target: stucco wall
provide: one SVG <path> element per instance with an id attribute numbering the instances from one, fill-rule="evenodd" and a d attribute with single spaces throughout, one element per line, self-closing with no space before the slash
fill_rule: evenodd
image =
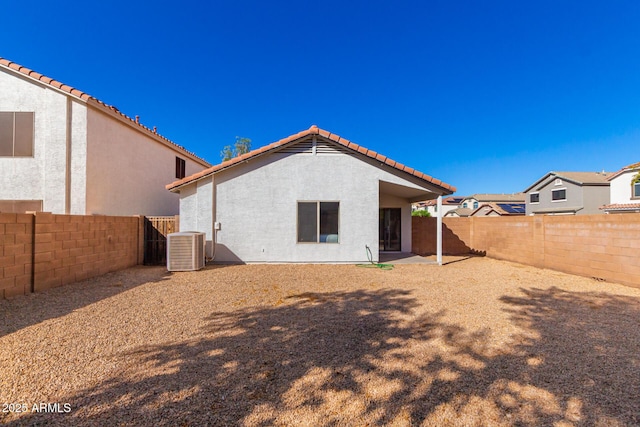
<path id="1" fill-rule="evenodd" d="M 176 180 L 175 171 L 175 159 L 177 155 L 186 160 L 186 176 L 193 174 L 205 168 L 186 157 L 178 154 L 170 148 L 159 143 L 125 123 L 94 108 L 88 108 L 87 149 L 87 185 L 90 190 L 87 194 L 87 214 L 124 215 L 174 215 L 179 213 L 179 195 L 166 191 L 165 185 Z"/>
<path id="2" fill-rule="evenodd" d="M 214 199 L 213 215 L 222 228 L 216 233 L 216 261 L 227 262 L 367 262 L 366 246 L 370 246 L 375 262 L 378 258 L 379 204 L 402 208 L 403 230 L 403 250 L 411 250 L 411 208 L 408 200 L 380 194 L 380 180 L 415 188 L 417 184 L 389 171 L 384 170 L 368 162 L 347 154 L 271 154 L 216 174 L 211 188 L 207 187 L 208 179 L 181 189 L 181 231 L 189 228 L 211 234 L 211 218 L 207 216 Z M 339 243 L 297 243 L 297 201 L 340 201 Z"/>
<path id="3" fill-rule="evenodd" d="M 610 190 L 609 186 L 586 186 L 583 188 L 584 200 L 584 205 L 583 214 L 587 215 L 604 214 L 604 211 L 598 209 L 602 206 L 610 203 Z"/>
<path id="4" fill-rule="evenodd" d="M 67 134 L 70 134 L 73 148 L 76 143 L 81 151 L 86 140 L 83 133 L 86 121 L 86 107 L 72 101 L 72 119 L 67 122 L 69 97 L 47 86 L 6 70 L 0 68 L 0 111 L 34 112 L 34 156 L 29 158 L 14 158 L 0 157 L 0 199 L 9 200 L 43 200 L 43 210 L 58 213 L 65 213 L 65 195 L 67 144 Z M 71 180 L 79 187 L 83 187 L 83 170 L 75 170 Z M 74 151 L 72 155 L 77 156 L 79 152 Z"/>
<path id="5" fill-rule="evenodd" d="M 583 207 L 583 196 L 582 187 L 567 181 L 563 180 L 560 185 L 555 185 L 556 177 L 551 177 L 542 185 L 528 192 L 526 198 L 526 215 L 534 214 L 551 209 L 577 208 Z M 552 191 L 561 189 L 566 189 L 566 200 L 560 201 L 552 201 Z M 539 203 L 533 204 L 530 203 L 530 194 L 539 192 Z M 577 214 L 585 214 L 584 210 L 580 210 Z"/>
<path id="6" fill-rule="evenodd" d="M 205 232 L 206 246 L 206 256 L 209 258 L 213 257 L 212 247 L 213 235 L 213 225 L 212 221 L 213 209 L 212 200 L 213 181 L 212 177 L 208 177 L 182 189 L 180 193 L 180 222 L 179 226 L 181 231 L 196 231 Z"/>
<path id="7" fill-rule="evenodd" d="M 622 173 L 610 181 L 610 203 L 622 204 L 633 203 L 638 203 L 638 199 L 632 199 L 632 191 L 631 182 L 633 178 L 639 171 L 628 171 Z"/>

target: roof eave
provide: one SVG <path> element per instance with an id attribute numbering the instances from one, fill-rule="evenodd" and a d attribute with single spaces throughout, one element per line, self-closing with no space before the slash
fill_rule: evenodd
<path id="1" fill-rule="evenodd" d="M 165 188 L 170 191 L 175 191 L 184 186 L 213 174 L 277 150 L 289 144 L 293 144 L 300 139 L 313 135 L 317 135 L 330 140 L 351 150 L 355 153 L 381 162 L 381 164 L 390 166 L 396 170 L 407 174 L 428 183 L 430 187 L 435 187 L 441 190 L 441 195 L 452 195 L 457 189 L 455 187 L 392 160 L 371 150 L 365 148 L 327 131 L 320 129 L 315 125 L 307 129 L 263 147 L 217 165 L 212 166 L 208 169 L 169 184 Z"/>

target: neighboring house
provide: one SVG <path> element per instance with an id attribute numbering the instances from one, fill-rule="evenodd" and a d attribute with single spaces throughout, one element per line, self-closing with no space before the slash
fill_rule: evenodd
<path id="1" fill-rule="evenodd" d="M 598 209 L 603 205 L 609 203 L 609 183 L 607 179 L 612 173 L 602 172 L 549 172 L 525 190 L 527 195 L 526 204 L 526 215 L 544 214 L 567 215 L 585 215 L 603 213 Z"/>
<path id="2" fill-rule="evenodd" d="M 457 208 L 447 212 L 447 213 L 442 216 L 445 217 L 466 217 L 470 216 L 473 211 L 472 209 L 466 208 Z"/>
<path id="3" fill-rule="evenodd" d="M 525 215 L 525 203 L 482 203 L 477 209 L 472 212 L 469 216 L 483 217 L 484 216 L 510 216 Z"/>
<path id="4" fill-rule="evenodd" d="M 451 196 L 442 199 L 442 216 L 444 216 L 450 211 L 457 209 L 464 197 L 456 196 Z M 433 200 L 423 201 L 415 203 L 412 207 L 414 211 L 425 210 L 430 213 L 432 217 L 437 217 L 437 200 Z"/>
<path id="5" fill-rule="evenodd" d="M 488 203 L 524 203 L 525 199 L 525 195 L 522 193 L 515 193 L 513 194 L 475 194 L 465 198 L 461 201 L 460 206 L 462 208 L 467 208 L 474 212 L 481 204 Z"/>
<path id="6" fill-rule="evenodd" d="M 608 179 L 610 186 L 610 203 L 599 208 L 607 213 L 635 213 L 640 212 L 640 162 L 628 166 L 613 174 Z"/>
<path id="7" fill-rule="evenodd" d="M 180 195 L 180 229 L 206 232 L 208 256 L 222 262 L 367 262 L 367 247 L 374 262 L 378 261 L 380 251 L 411 252 L 411 203 L 454 193 L 454 187 L 317 127 L 313 127 L 168 185 L 167 189 Z M 246 209 L 249 205 L 266 206 L 258 212 Z"/>
<path id="8" fill-rule="evenodd" d="M 48 211 L 58 214 L 153 215 L 175 215 L 179 209 L 179 197 L 166 191 L 165 184 L 177 178 L 187 176 L 209 167 L 208 163 L 150 129 L 91 96 L 8 60 L 0 58 L 0 212 Z"/>

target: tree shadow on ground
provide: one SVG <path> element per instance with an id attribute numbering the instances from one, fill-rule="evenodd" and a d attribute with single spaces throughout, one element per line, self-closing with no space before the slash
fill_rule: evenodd
<path id="1" fill-rule="evenodd" d="M 391 290 L 298 294 L 274 307 L 254 307 L 227 313 L 212 313 L 200 337 L 191 341 L 139 348 L 126 356 L 128 363 L 110 380 L 66 398 L 74 408 L 70 414 L 31 414 L 7 425 L 46 423 L 65 425 L 254 425 L 503 425 L 516 426 L 559 425 L 639 425 L 640 403 L 637 398 L 640 383 L 640 302 L 637 298 L 614 296 L 603 293 L 579 293 L 553 289 L 522 289 L 522 297 L 502 297 L 502 302 L 521 332 L 498 348 L 489 328 L 471 331 L 447 322 L 445 312 L 417 315 L 419 304 L 409 291 Z"/>
<path id="2" fill-rule="evenodd" d="M 168 279 L 169 274 L 164 267 L 139 266 L 119 271 L 50 289 L 45 291 L 16 297 L 9 300 L 0 300 L 0 337 L 49 319 L 63 316 L 81 308 L 111 297 L 146 283 L 162 281 Z M 126 273 L 135 270 L 135 275 Z"/>

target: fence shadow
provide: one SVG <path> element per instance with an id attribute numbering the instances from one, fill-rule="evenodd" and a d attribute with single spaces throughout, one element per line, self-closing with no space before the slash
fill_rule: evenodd
<path id="1" fill-rule="evenodd" d="M 138 266 L 114 272 L 39 292 L 18 296 L 8 300 L 0 300 L 0 337 L 14 332 L 21 329 L 44 321 L 48 319 L 60 317 L 86 306 L 149 282 L 156 282 L 168 279 L 169 275 L 165 267 L 149 267 Z"/>
<path id="2" fill-rule="evenodd" d="M 640 406 L 636 392 L 640 386 L 638 372 L 640 348 L 640 302 L 634 298 L 604 294 L 570 292 L 553 289 L 523 289 L 520 297 L 503 297 L 501 302 L 521 332 L 498 350 L 492 347 L 490 330 L 468 330 L 447 321 L 446 311 L 413 316 L 420 304 L 408 291 L 397 290 L 361 291 L 338 293 L 306 293 L 293 296 L 274 307 L 249 308 L 229 313 L 211 313 L 199 337 L 179 343 L 138 348 L 125 356 L 129 362 L 117 376 L 67 398 L 74 409 L 70 414 L 31 414 L 10 424 L 97 425 L 115 421 L 124 425 L 320 425 L 496 425 L 638 425 Z"/>

